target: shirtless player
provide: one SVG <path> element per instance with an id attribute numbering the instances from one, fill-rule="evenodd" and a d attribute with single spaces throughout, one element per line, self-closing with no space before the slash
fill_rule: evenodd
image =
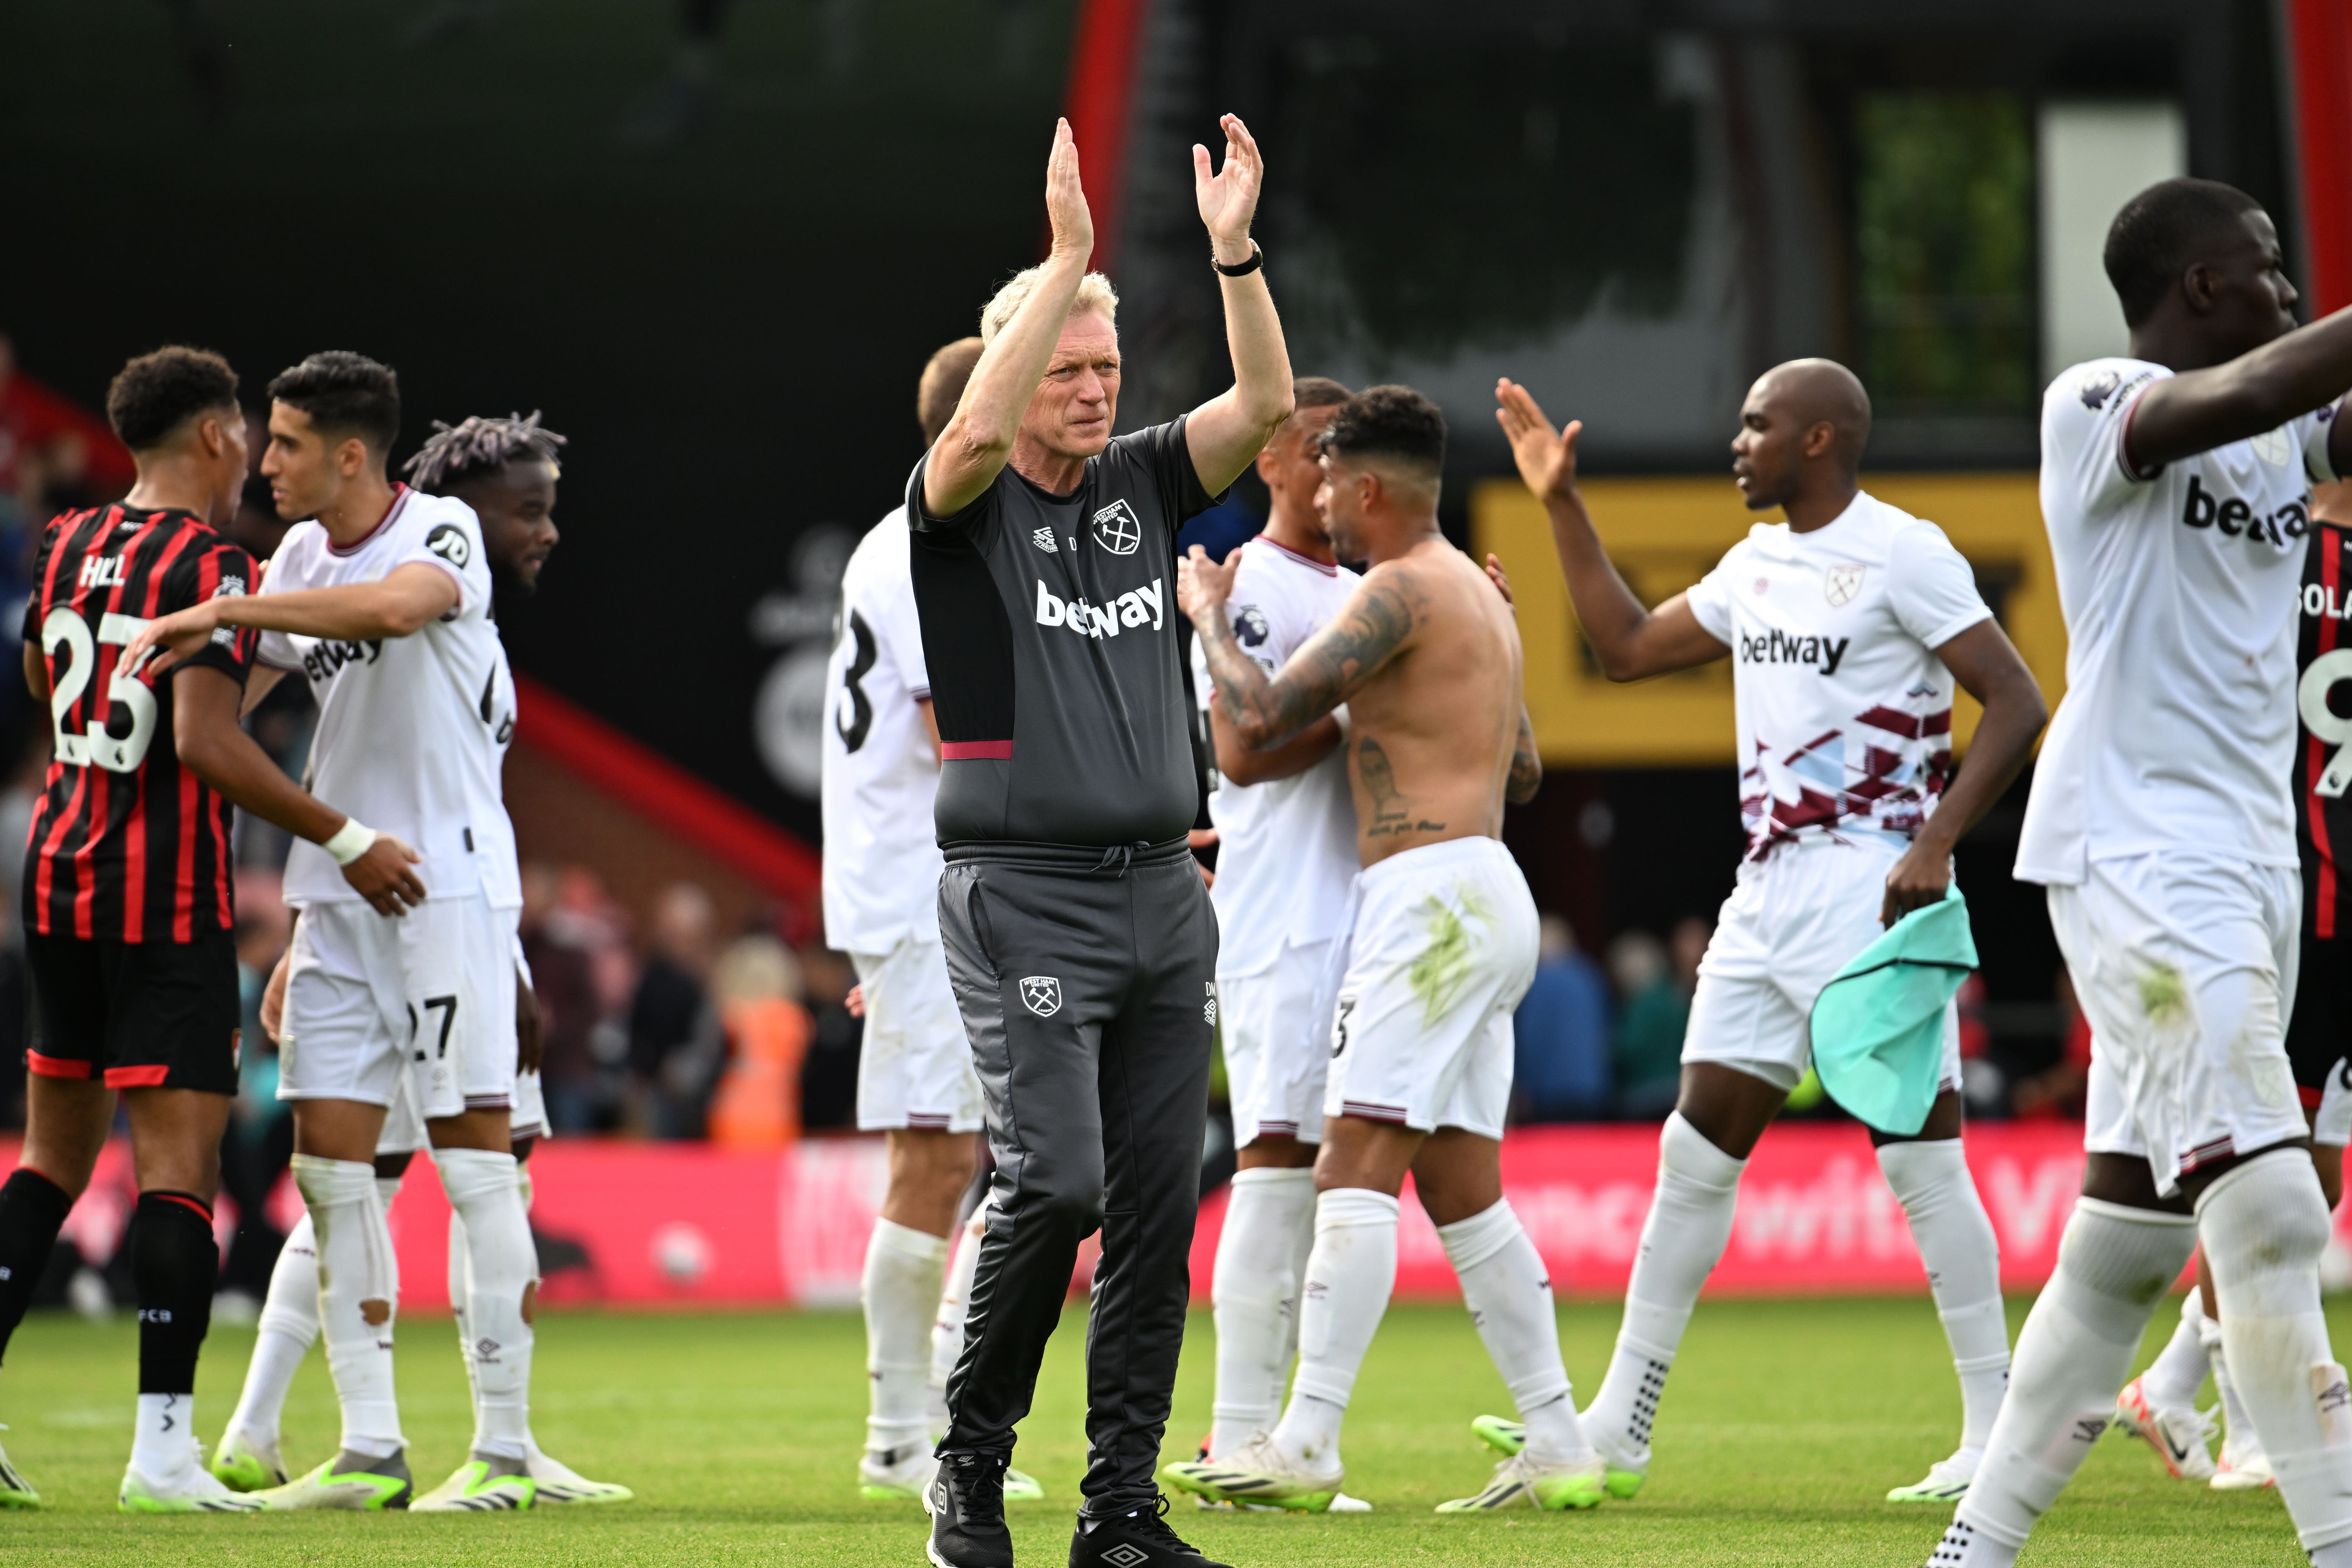
<path id="1" fill-rule="evenodd" d="M 1593 1506 L 1603 1495 L 1602 1460 L 1582 1436 L 1563 1366 L 1547 1270 L 1501 1192 L 1498 1150 L 1512 1073 L 1512 1013 L 1534 974 L 1538 915 L 1521 874 L 1498 840 L 1505 802 L 1530 798 L 1541 774 L 1521 700 L 1519 640 L 1508 608 L 1479 569 L 1441 536 L 1436 516 L 1445 426 L 1436 406 L 1409 388 L 1374 387 L 1343 405 L 1324 436 L 1322 508 L 1339 555 L 1372 563 L 1347 608 L 1270 679 L 1244 653 L 1224 608 L 1238 561 L 1215 565 L 1197 547 L 1179 569 L 1179 603 L 1194 624 L 1225 720 L 1252 750 L 1274 748 L 1345 701 L 1352 727 L 1345 744 L 1363 867 L 1352 895 L 1315 1179 L 1319 1194 L 1301 1310 L 1299 1368 L 1288 1406 L 1276 1429 L 1213 1461 L 1171 1466 L 1161 1473 L 1176 1486 L 1219 1500 L 1266 1502 L 1311 1512 L 1328 1508 L 1343 1478 L 1338 1433 L 1359 1367 L 1384 1311 L 1395 1276 L 1400 1189 L 1408 1170 L 1461 1281 L 1466 1305 L 1528 1426 L 1528 1442 L 1476 1496 L 1441 1505 L 1439 1511 Z"/>

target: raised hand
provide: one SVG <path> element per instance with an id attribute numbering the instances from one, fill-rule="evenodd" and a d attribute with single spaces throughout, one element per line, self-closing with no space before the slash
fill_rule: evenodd
<path id="1" fill-rule="evenodd" d="M 1210 234 L 1218 259 L 1230 265 L 1246 260 L 1250 253 L 1250 229 L 1263 184 L 1264 164 L 1255 142 L 1238 115 L 1225 114 L 1219 121 L 1227 140 L 1223 167 L 1212 175 L 1210 151 L 1197 142 L 1192 149 L 1199 214 Z"/>
<path id="2" fill-rule="evenodd" d="M 1525 388 L 1505 378 L 1497 381 L 1497 420 L 1510 446 L 1520 476 L 1539 500 L 1548 500 L 1573 490 L 1576 472 L 1575 442 L 1581 429 L 1580 421 L 1571 421 L 1556 435 L 1543 411 Z"/>
<path id="3" fill-rule="evenodd" d="M 1082 263 L 1090 258 L 1094 246 L 1094 233 L 1090 212 L 1081 184 L 1077 152 L 1070 124 L 1066 118 L 1059 121 L 1047 168 L 1046 207 L 1052 229 L 1052 247 L 1056 256 L 1074 257 Z"/>
<path id="4" fill-rule="evenodd" d="M 1195 543 L 1178 562 L 1177 588 L 1179 608 L 1202 630 L 1221 616 L 1223 607 L 1229 598 L 1243 554 L 1239 547 L 1231 552 L 1223 565 L 1210 560 L 1203 547 Z"/>
<path id="5" fill-rule="evenodd" d="M 1497 556 L 1490 552 L 1486 555 L 1485 566 L 1486 574 L 1507 605 L 1511 605 L 1515 609 L 1515 599 L 1505 570 Z"/>

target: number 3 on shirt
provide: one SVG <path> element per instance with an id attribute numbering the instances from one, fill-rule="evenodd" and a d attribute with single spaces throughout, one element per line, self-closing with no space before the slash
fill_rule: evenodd
<path id="1" fill-rule="evenodd" d="M 43 622 L 41 638 L 44 649 L 55 658 L 62 652 L 66 663 L 54 683 L 50 700 L 58 762 L 127 773 L 139 770 L 152 741 L 157 720 L 157 701 L 152 689 L 138 679 L 116 671 L 110 676 L 108 700 L 130 710 L 131 732 L 119 739 L 109 732 L 106 715 L 92 719 L 83 734 L 69 733 L 66 718 L 92 681 L 97 670 L 97 646 L 119 648 L 129 644 L 148 623 L 146 619 L 109 612 L 101 617 L 95 640 L 86 619 L 76 610 L 62 605 L 52 609 Z"/>

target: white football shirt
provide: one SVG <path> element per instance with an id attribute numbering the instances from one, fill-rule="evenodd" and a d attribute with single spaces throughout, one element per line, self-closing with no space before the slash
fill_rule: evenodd
<path id="1" fill-rule="evenodd" d="M 496 908 L 520 906 L 513 833 L 503 805 L 499 764 L 513 729 L 514 688 L 491 612 L 491 576 L 476 516 L 464 503 L 397 486 L 390 511 L 370 534 L 346 550 L 336 547 L 315 519 L 289 530 L 261 584 L 262 595 L 373 582 L 410 563 L 425 563 L 446 572 L 459 587 L 459 601 L 444 618 L 405 637 L 352 643 L 265 630 L 257 652 L 262 662 L 306 676 L 320 712 L 307 780 L 312 794 L 328 805 L 409 844 L 423 857 L 415 869 L 430 898 L 484 893 Z M 293 907 L 360 899 L 320 847 L 298 839 L 289 856 L 285 897 Z"/>
<path id="2" fill-rule="evenodd" d="M 1830 834 L 1906 844 L 1935 806 L 1949 773 L 1953 679 L 1934 649 L 1990 616 L 1969 564 L 1938 528 L 1862 492 L 1828 525 L 1801 534 L 1786 523 L 1758 523 L 1687 595 L 1700 626 L 1732 649 L 1742 811 L 1752 859 L 1799 836 Z"/>
<path id="3" fill-rule="evenodd" d="M 882 519 L 856 545 L 844 572 L 840 633 L 828 668 L 826 712 L 822 741 L 823 900 L 828 944 L 841 952 L 886 954 L 909 934 L 936 939 L 938 889 L 943 865 L 933 818 L 940 763 L 917 703 L 930 692 L 910 572 L 908 529 L 903 506 Z"/>
<path id="4" fill-rule="evenodd" d="M 1244 786 L 1221 778 L 1208 801 L 1211 819 L 1220 837 L 1216 879 L 1210 897 L 1222 928 L 1218 973 L 1248 976 L 1275 965 L 1286 942 L 1306 945 L 1337 936 L 1350 885 L 1360 868 L 1356 821 L 1343 749 L 1336 749 L 1315 765 L 1291 777 Z M 1246 542 L 1227 608 L 1237 641 L 1248 656 L 1271 676 L 1315 633 L 1338 616 L 1360 581 L 1357 573 L 1313 561 L 1260 535 Z M 1196 695 L 1204 709 L 1213 695 L 1202 652 L 1196 641 L 1192 651 Z"/>
<path id="5" fill-rule="evenodd" d="M 2296 627 L 2311 479 L 2333 479 L 2326 445 L 2333 409 L 2303 416 L 2275 429 L 2146 473 L 2130 469 L 2122 440 L 2139 396 L 2172 371 L 2150 362 L 2108 357 L 2067 369 L 2044 394 L 2040 493 L 2068 637 L 2067 689 L 2046 735 L 2032 789 L 2015 873 L 2022 881 L 2079 884 L 2091 859 L 2180 847 L 2273 867 L 2298 864 L 2290 780 L 2296 721 Z"/>

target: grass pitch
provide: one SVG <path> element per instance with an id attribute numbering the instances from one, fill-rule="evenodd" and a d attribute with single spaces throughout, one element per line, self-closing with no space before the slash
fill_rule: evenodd
<path id="1" fill-rule="evenodd" d="M 126 1313 L 108 1327 L 38 1314 L 20 1331 L 0 1384 L 8 1452 L 47 1501 L 39 1512 L 0 1515 L 0 1563 L 56 1568 L 572 1568 L 578 1564 L 921 1564 L 924 1524 L 917 1507 L 861 1502 L 853 1472 L 864 1414 L 863 1331 L 853 1314 L 639 1315 L 579 1313 L 541 1320 L 533 1415 L 542 1443 L 584 1473 L 633 1485 L 639 1500 L 612 1508 L 556 1507 L 524 1514 L 130 1519 L 111 1504 L 129 1446 L 136 1331 Z M 1345 1518 L 1202 1514 L 1180 1499 L 1170 1518 L 1196 1545 L 1234 1564 L 1511 1564 L 1554 1558 L 1591 1565 L 1859 1564 L 1916 1568 L 1939 1535 L 1948 1512 L 1876 1500 L 1949 1450 L 1958 1431 L 1958 1394 L 1936 1318 L 1926 1299 L 1707 1302 L 1698 1311 L 1664 1405 L 1650 1485 L 1638 1499 L 1583 1514 L 1438 1519 L 1432 1505 L 1475 1490 L 1489 1465 L 1466 1424 L 1507 1398 L 1458 1307 L 1394 1308 L 1367 1363 L 1347 1429 L 1348 1490 L 1375 1501 L 1375 1514 Z M 2026 1564 L 2295 1565 L 2303 1561 L 2275 1493 L 2225 1495 L 2167 1479 L 2145 1447 L 2110 1436 L 2037 1534 Z M 1082 1312 L 1072 1311 L 1055 1338 L 1016 1460 L 1048 1487 L 1049 1502 L 1013 1510 L 1023 1561 L 1044 1568 L 1063 1563 L 1082 1464 Z M 420 1489 L 461 1462 L 471 1418 L 447 1319 L 413 1318 L 401 1327 L 403 1415 Z M 323 1360 L 314 1351 L 289 1403 L 286 1453 L 299 1468 L 325 1458 L 338 1428 Z M 1168 1457 L 1188 1457 L 1208 1424 L 1213 1344 L 1206 1313 L 1194 1316 Z M 215 1442 L 233 1405 L 251 1331 L 216 1327 L 207 1346 L 197 1407 L 201 1436 Z M 1582 1392 L 1596 1387 L 1618 1318 L 1615 1307 L 1572 1305 L 1561 1312 L 1570 1368 Z M 2177 1319 L 2160 1309 L 2145 1349 L 2151 1357 Z M 2352 1310 L 2332 1312 L 2338 1344 L 2352 1332 Z"/>

